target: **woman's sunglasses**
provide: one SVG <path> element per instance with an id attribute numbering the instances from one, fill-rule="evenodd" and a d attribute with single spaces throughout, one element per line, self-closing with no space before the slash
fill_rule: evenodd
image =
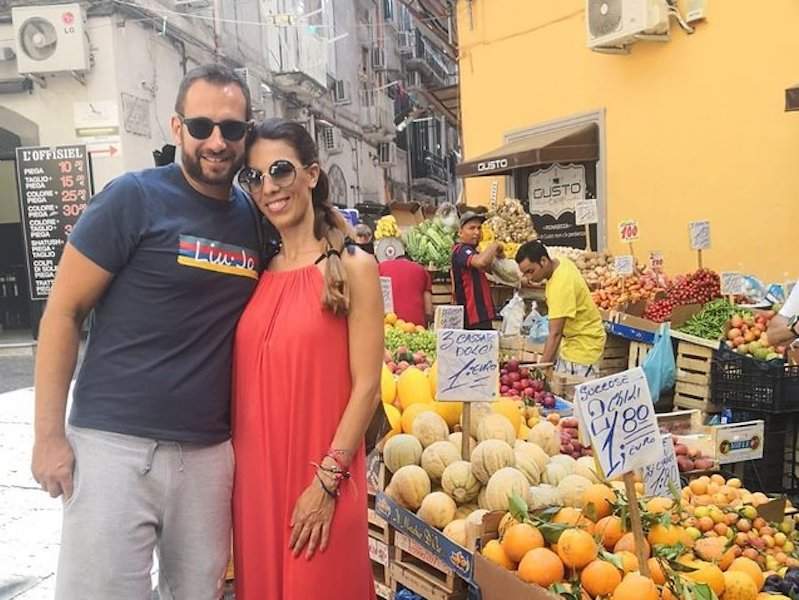
<path id="1" fill-rule="evenodd" d="M 180 114 L 177 114 L 182 123 L 186 125 L 190 135 L 194 138 L 200 140 L 204 140 L 210 137 L 215 127 L 219 126 L 220 132 L 224 139 L 231 142 L 240 141 L 246 134 L 252 125 L 248 122 L 236 120 L 225 120 L 220 122 L 216 122 L 206 117 L 199 117 L 187 118 Z"/>
<path id="2" fill-rule="evenodd" d="M 296 179 L 297 173 L 297 169 L 291 161 L 285 159 L 281 159 L 274 162 L 270 165 L 265 173 L 257 169 L 250 167 L 245 167 L 239 172 L 238 179 L 239 183 L 244 190 L 252 194 L 260 191 L 265 177 L 269 177 L 274 185 L 280 188 L 286 188 L 292 185 Z"/>

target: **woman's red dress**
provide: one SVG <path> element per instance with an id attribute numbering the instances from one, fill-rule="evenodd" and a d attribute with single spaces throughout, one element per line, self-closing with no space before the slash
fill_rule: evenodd
<path id="1" fill-rule="evenodd" d="M 232 421 L 236 465 L 233 501 L 235 577 L 236 600 L 370 600 L 375 597 L 369 556 L 364 446 L 356 454 L 350 468 L 352 479 L 342 484 L 331 526 L 329 546 L 308 561 L 304 552 L 294 559 L 289 547 L 291 516 L 297 499 L 313 480 L 315 469 L 310 463 L 320 461 L 328 449 L 349 400 L 351 389 L 347 320 L 323 309 L 321 302 L 324 280 L 316 265 L 296 270 L 264 273 L 239 323 L 235 338 Z"/>

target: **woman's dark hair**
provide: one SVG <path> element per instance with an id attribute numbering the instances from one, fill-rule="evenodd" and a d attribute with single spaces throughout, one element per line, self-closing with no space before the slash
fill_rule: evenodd
<path id="1" fill-rule="evenodd" d="M 348 282 L 340 254 L 344 249 L 346 239 L 350 234 L 349 227 L 343 217 L 332 204 L 329 197 L 329 181 L 326 173 L 320 167 L 319 178 L 312 192 L 312 203 L 314 214 L 314 234 L 317 240 L 325 240 L 327 258 L 325 266 L 325 287 L 322 300 L 324 306 L 332 312 L 339 315 L 347 314 L 350 302 Z M 319 163 L 317 146 L 307 130 L 300 123 L 280 118 L 270 118 L 259 124 L 251 130 L 247 143 L 247 154 L 258 139 L 284 141 L 292 147 L 303 165 L 308 166 Z"/>
<path id="2" fill-rule="evenodd" d="M 221 64 L 212 63 L 191 68 L 184 76 L 180 84 L 175 104 L 175 111 L 179 114 L 184 114 L 186 96 L 191 86 L 197 81 L 201 80 L 219 86 L 234 84 L 239 87 L 245 99 L 245 119 L 249 121 L 252 117 L 252 102 L 249 88 L 233 70 Z"/>
<path id="3" fill-rule="evenodd" d="M 540 264 L 543 258 L 550 258 L 548 251 L 544 245 L 544 244 L 539 241 L 530 241 L 522 244 L 517 251 L 515 258 L 517 263 L 520 263 L 527 258 L 528 261 Z"/>

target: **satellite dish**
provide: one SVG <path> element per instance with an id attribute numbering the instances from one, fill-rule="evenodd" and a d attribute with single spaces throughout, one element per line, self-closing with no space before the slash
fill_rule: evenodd
<path id="1" fill-rule="evenodd" d="M 377 241 L 375 245 L 375 255 L 378 261 L 381 262 L 392 260 L 405 255 L 405 249 L 404 245 L 400 239 L 396 237 L 386 237 Z"/>
<path id="2" fill-rule="evenodd" d="M 19 31 L 19 40 L 20 48 L 30 59 L 38 61 L 44 61 L 51 57 L 56 51 L 58 38 L 57 31 L 51 22 L 39 17 L 32 17 L 24 21 Z"/>

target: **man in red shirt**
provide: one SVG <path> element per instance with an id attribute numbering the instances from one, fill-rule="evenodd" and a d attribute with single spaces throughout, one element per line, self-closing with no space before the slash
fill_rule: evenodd
<path id="1" fill-rule="evenodd" d="M 410 323 L 426 326 L 432 322 L 433 315 L 432 292 L 432 282 L 430 274 L 425 268 L 402 255 L 395 259 L 384 261 L 379 264 L 379 273 L 381 277 L 389 277 L 392 281 L 392 291 L 394 311 L 398 318 Z"/>

